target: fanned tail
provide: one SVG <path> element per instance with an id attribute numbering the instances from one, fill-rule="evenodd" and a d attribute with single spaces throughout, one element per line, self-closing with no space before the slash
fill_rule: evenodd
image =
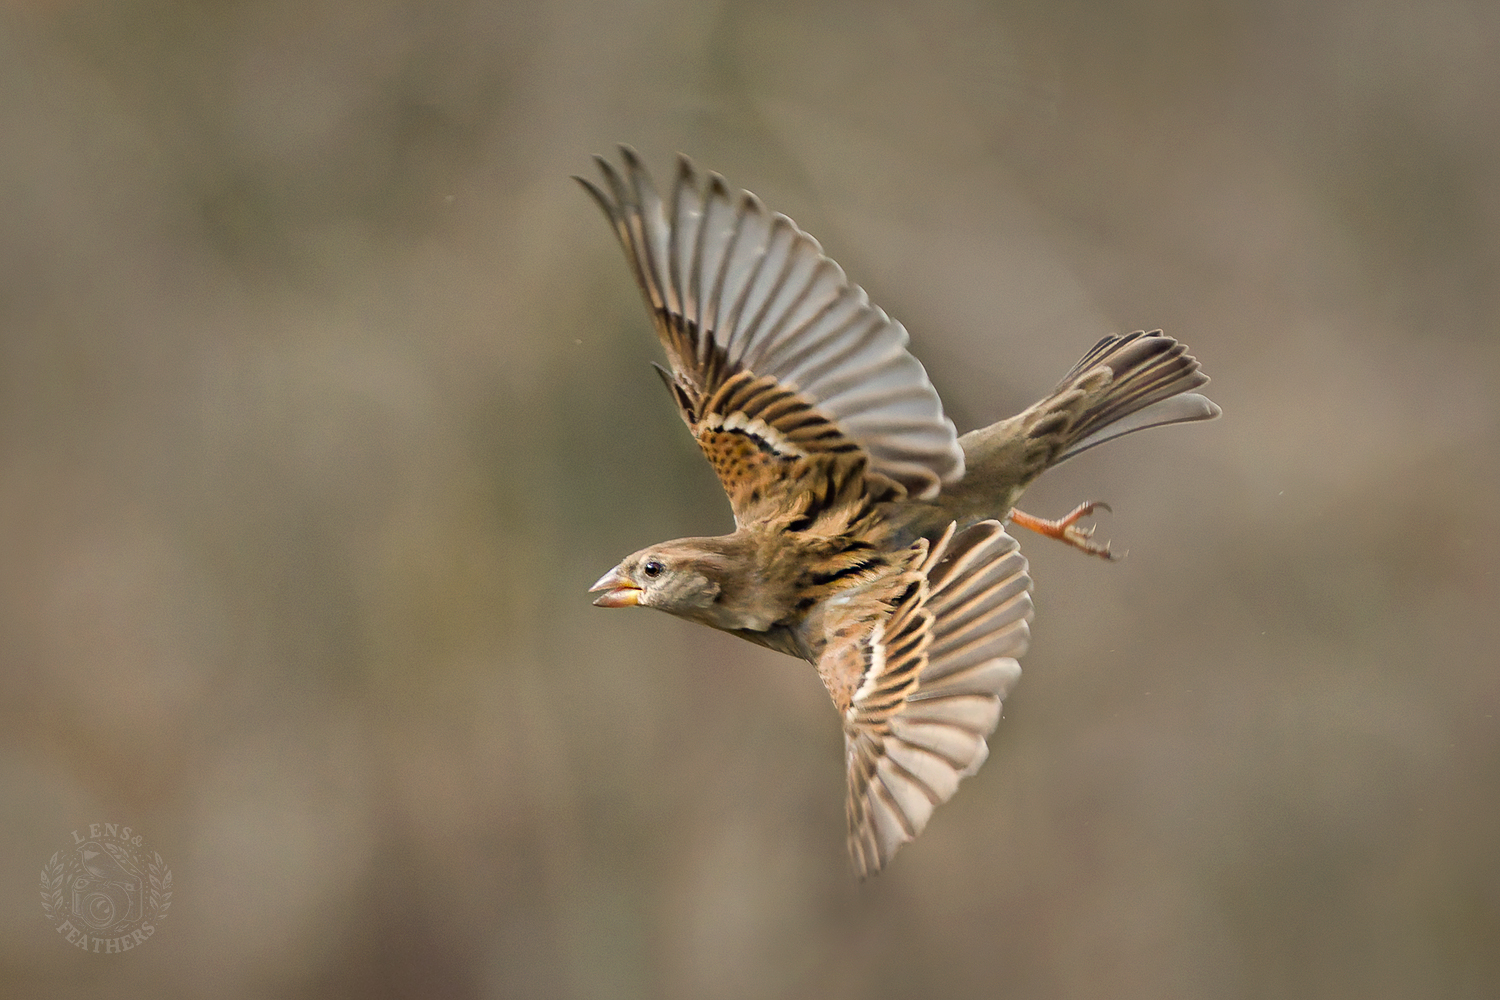
<path id="1" fill-rule="evenodd" d="M 1107 336 L 1099 341 L 1036 409 L 1069 423 L 1060 437 L 1060 448 L 1050 464 L 1055 465 L 1104 442 L 1147 428 L 1216 418 L 1222 410 L 1205 396 L 1193 391 L 1210 381 L 1195 358 L 1188 354 L 1186 346 L 1159 331 Z"/>

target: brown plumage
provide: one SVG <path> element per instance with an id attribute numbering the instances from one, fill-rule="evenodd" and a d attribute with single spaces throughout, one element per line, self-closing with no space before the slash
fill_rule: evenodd
<path id="1" fill-rule="evenodd" d="M 680 158 L 670 202 L 665 205 L 633 150 L 622 146 L 623 173 L 600 157 L 603 187 L 579 178 L 614 226 L 654 319 L 671 370 L 659 370 L 689 428 L 726 490 L 737 526 L 731 535 L 664 542 L 627 557 L 593 586 L 602 607 L 649 606 L 813 662 L 843 720 L 847 762 L 850 855 L 860 876 L 879 870 L 979 766 L 1028 642 L 1032 609 L 1026 561 L 1001 524 L 1007 517 L 1094 553 L 1109 555 L 1075 524 L 1093 505 L 1052 523 L 1013 510 L 1018 495 L 1045 469 L 1109 439 L 1147 427 L 1215 417 L 1219 408 L 1193 390 L 1208 381 L 1182 345 L 1158 332 L 1103 338 L 1046 398 L 1021 414 L 959 438 L 919 362 L 906 349 L 907 335 L 791 220 Z"/>

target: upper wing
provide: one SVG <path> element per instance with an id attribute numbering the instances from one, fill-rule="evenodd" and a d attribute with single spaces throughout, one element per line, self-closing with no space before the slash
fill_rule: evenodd
<path id="1" fill-rule="evenodd" d="M 670 205 L 665 206 L 634 151 L 622 146 L 623 176 L 605 159 L 597 158 L 608 191 L 578 177 L 610 218 L 651 310 L 672 369 L 667 379 L 685 419 L 719 476 L 740 522 L 797 460 L 819 455 L 866 454 L 869 470 L 924 500 L 963 475 L 963 451 L 921 364 L 906 349 L 907 331 L 868 300 L 818 244 L 784 215 L 770 213 L 752 193 L 732 194 L 721 175 L 709 173 L 705 182 L 688 159 L 681 156 Z"/>
<path id="2" fill-rule="evenodd" d="M 1001 700 L 1021 673 L 1017 660 L 1027 649 L 1032 606 L 1026 560 L 998 521 L 980 522 L 954 537 L 951 532 L 931 550 L 887 620 L 856 639 L 830 645 L 819 664 L 827 682 L 835 664 L 848 664 L 856 654 L 865 669 L 848 705 L 843 705 L 848 785 L 849 852 L 861 878 L 884 867 L 899 847 L 922 832 L 935 806 L 952 797 L 960 780 L 976 772 L 988 755 L 987 738 L 999 721 Z"/>

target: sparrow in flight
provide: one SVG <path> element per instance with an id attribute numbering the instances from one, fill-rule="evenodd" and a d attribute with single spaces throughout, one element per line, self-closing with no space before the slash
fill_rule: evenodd
<path id="1" fill-rule="evenodd" d="M 1020 414 L 959 437 L 922 365 L 907 351 L 908 335 L 791 220 L 680 156 L 669 202 L 662 199 L 634 150 L 622 146 L 623 170 L 598 157 L 602 185 L 578 177 L 609 219 L 645 298 L 670 367 L 657 370 L 727 494 L 737 527 L 728 535 L 667 541 L 629 555 L 594 585 L 597 606 L 650 606 L 812 662 L 841 717 L 846 746 L 848 849 L 860 878 L 881 869 L 987 757 L 987 744 L 1027 646 L 1032 608 L 1027 563 L 1003 525 L 1007 520 L 1109 559 L 1112 553 L 1077 522 L 1102 505 L 1085 503 L 1058 521 L 1033 517 L 1013 508 L 1022 491 L 1044 470 L 1107 440 L 1148 427 L 1210 419 L 1221 411 L 1195 390 L 1209 380 L 1182 344 L 1157 332 L 1104 337 L 1048 395 Z"/>

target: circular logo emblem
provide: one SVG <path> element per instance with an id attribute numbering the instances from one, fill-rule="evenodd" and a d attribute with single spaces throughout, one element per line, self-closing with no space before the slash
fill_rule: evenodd
<path id="1" fill-rule="evenodd" d="M 172 875 L 159 854 L 142 847 L 142 837 L 127 826 L 111 823 L 96 823 L 72 832 L 70 843 L 51 857 L 41 872 L 41 896 L 44 912 L 67 942 L 83 950 L 105 954 L 128 951 L 149 940 L 171 905 Z"/>

